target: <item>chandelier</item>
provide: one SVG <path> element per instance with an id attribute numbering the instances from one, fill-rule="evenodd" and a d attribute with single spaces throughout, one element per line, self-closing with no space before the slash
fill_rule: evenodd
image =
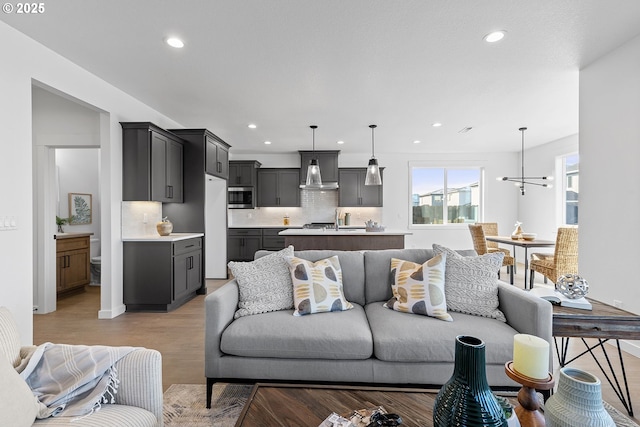
<path id="1" fill-rule="evenodd" d="M 522 127 L 518 129 L 522 133 L 521 152 L 521 177 L 508 177 L 506 176 L 497 178 L 498 181 L 505 181 L 514 182 L 516 186 L 520 189 L 522 195 L 525 196 L 525 184 L 540 186 L 550 188 L 552 188 L 552 185 L 546 182 L 534 182 L 538 180 L 543 181 L 553 181 L 553 176 L 529 177 L 525 176 L 524 142 L 524 133 L 527 129 L 526 127 Z"/>

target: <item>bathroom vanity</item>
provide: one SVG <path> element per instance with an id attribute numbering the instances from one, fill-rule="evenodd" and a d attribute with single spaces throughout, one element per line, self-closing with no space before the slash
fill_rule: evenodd
<path id="1" fill-rule="evenodd" d="M 63 295 L 84 290 L 85 285 L 90 284 L 90 237 L 94 233 L 60 233 L 53 235 L 56 242 L 56 290 L 58 295 Z"/>

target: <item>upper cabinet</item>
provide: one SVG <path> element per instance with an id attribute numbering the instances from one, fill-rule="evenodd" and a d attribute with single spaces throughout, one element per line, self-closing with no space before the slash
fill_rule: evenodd
<path id="1" fill-rule="evenodd" d="M 365 183 L 367 168 L 340 168 L 339 173 L 339 207 L 383 207 L 383 185 L 377 186 L 366 186 Z"/>
<path id="2" fill-rule="evenodd" d="M 308 151 L 300 150 L 301 162 L 300 184 L 306 184 L 308 164 L 311 159 L 316 158 L 318 161 L 319 166 L 323 183 L 326 182 L 338 182 L 339 178 L 338 171 L 338 156 L 340 152 L 339 150 Z"/>
<path id="3" fill-rule="evenodd" d="M 185 140 L 197 145 L 201 154 L 201 159 L 204 159 L 204 169 L 205 173 L 224 179 L 228 179 L 229 173 L 229 151 L 230 145 L 207 129 L 172 129 L 171 131 Z"/>
<path id="4" fill-rule="evenodd" d="M 252 160 L 246 161 L 229 161 L 229 170 L 228 187 L 255 187 L 257 184 L 257 171 L 261 164 L 260 162 Z"/>
<path id="5" fill-rule="evenodd" d="M 259 207 L 300 207 L 300 192 L 299 185 L 300 169 L 296 168 L 262 168 L 258 170 L 258 186 L 257 199 Z"/>
<path id="6" fill-rule="evenodd" d="M 123 201 L 150 201 L 183 203 L 183 147 L 181 139 L 175 135 L 149 122 L 122 122 L 123 134 Z"/>

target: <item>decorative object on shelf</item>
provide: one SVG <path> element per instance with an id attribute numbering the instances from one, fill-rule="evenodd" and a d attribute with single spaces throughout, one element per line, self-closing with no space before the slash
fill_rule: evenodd
<path id="1" fill-rule="evenodd" d="M 368 125 L 371 129 L 372 135 L 372 156 L 368 163 L 366 176 L 365 181 L 365 185 L 382 185 L 382 181 L 377 159 L 375 158 L 374 143 L 374 130 L 378 125 Z"/>
<path id="2" fill-rule="evenodd" d="M 555 286 L 556 290 L 569 299 L 578 299 L 586 296 L 589 290 L 589 283 L 583 278 L 576 274 L 565 274 L 559 278 Z"/>
<path id="3" fill-rule="evenodd" d="M 518 129 L 522 134 L 521 159 L 521 177 L 511 177 L 505 176 L 496 178 L 499 181 L 505 181 L 514 182 L 516 186 L 520 189 L 522 195 L 525 196 L 525 184 L 535 185 L 550 188 L 553 186 L 545 182 L 534 182 L 530 180 L 553 181 L 553 176 L 527 177 L 525 175 L 524 143 L 524 133 L 527 129 L 526 127 L 522 127 Z"/>
<path id="4" fill-rule="evenodd" d="M 166 236 L 170 235 L 173 229 L 173 225 L 168 219 L 168 217 L 164 217 L 161 221 L 156 224 L 156 229 L 160 236 Z"/>
<path id="5" fill-rule="evenodd" d="M 287 226 L 290 225 L 290 218 L 288 214 L 285 214 L 283 218 L 283 225 Z"/>
<path id="6" fill-rule="evenodd" d="M 518 221 L 515 224 L 515 228 L 511 235 L 511 238 L 517 240 L 521 238 L 523 233 L 521 225 L 522 225 L 522 223 Z"/>
<path id="7" fill-rule="evenodd" d="M 92 194 L 73 193 L 69 193 L 69 225 L 92 224 Z"/>
<path id="8" fill-rule="evenodd" d="M 57 232 L 60 233 L 64 233 L 64 230 L 62 226 L 67 224 L 69 221 L 69 219 L 67 218 L 62 218 L 58 216 L 56 216 Z"/>
<path id="9" fill-rule="evenodd" d="M 536 390 L 549 390 L 553 388 L 554 384 L 554 379 L 549 373 L 546 379 L 535 379 L 521 374 L 513 368 L 513 361 L 510 361 L 505 364 L 505 372 L 507 376 L 523 386 L 518 393 L 518 399 L 519 405 L 514 409 L 521 427 L 530 427 L 534 426 L 538 427 L 545 426 L 545 416 L 539 411 L 540 407 L 540 400 Z"/>
<path id="10" fill-rule="evenodd" d="M 557 391 L 548 399 L 545 405 L 545 418 L 547 427 L 567 427 L 571 426 L 592 427 L 612 427 L 616 425 L 604 407 L 601 392 L 601 382 L 597 377 L 585 371 L 573 368 L 565 367 L 560 369 Z"/>
<path id="11" fill-rule="evenodd" d="M 486 376 L 485 353 L 485 343 L 476 337 L 466 336 L 457 336 L 455 346 L 455 358 L 453 375 L 441 389 L 436 397 L 433 410 L 433 426 L 438 427 L 446 427 L 454 425 L 508 426 L 502 407 L 492 392 L 488 384 Z"/>
<path id="12" fill-rule="evenodd" d="M 365 228 L 366 232 L 383 232 L 386 228 L 382 225 L 377 223 L 370 219 L 370 220 L 366 221 L 365 224 Z"/>
<path id="13" fill-rule="evenodd" d="M 318 126 L 314 125 L 309 126 L 312 130 L 312 146 L 313 156 L 309 163 L 307 171 L 306 186 L 321 186 L 322 184 L 321 174 L 319 165 L 318 160 L 315 156 L 315 131 Z"/>
<path id="14" fill-rule="evenodd" d="M 349 226 L 350 225 L 351 215 L 348 211 L 344 216 L 344 224 L 345 226 Z"/>

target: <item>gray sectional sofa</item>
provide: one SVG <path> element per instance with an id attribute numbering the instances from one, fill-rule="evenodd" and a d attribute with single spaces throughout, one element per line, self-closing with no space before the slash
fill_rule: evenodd
<path id="1" fill-rule="evenodd" d="M 552 324 L 552 305 L 509 284 L 498 281 L 499 308 L 507 319 L 506 323 L 490 318 L 449 311 L 453 318 L 452 323 L 425 316 L 398 312 L 382 306 L 391 297 L 390 262 L 394 258 L 422 263 L 434 256 L 432 249 L 404 249 L 373 251 L 296 251 L 294 255 L 314 262 L 337 254 L 342 268 L 344 295 L 355 307 L 350 310 L 293 317 L 291 309 L 233 318 L 239 303 L 239 287 L 233 279 L 205 298 L 206 331 L 205 335 L 205 374 L 207 378 L 207 407 L 210 407 L 212 386 L 217 381 L 285 381 L 355 383 L 438 386 L 444 384 L 453 373 L 455 336 L 469 335 L 482 339 L 486 345 L 487 378 L 492 387 L 519 387 L 504 374 L 504 364 L 513 358 L 513 334 L 524 333 L 538 336 L 551 342 Z M 457 251 L 463 255 L 476 255 L 472 251 Z M 256 254 L 256 259 L 269 252 L 261 251 Z"/>

